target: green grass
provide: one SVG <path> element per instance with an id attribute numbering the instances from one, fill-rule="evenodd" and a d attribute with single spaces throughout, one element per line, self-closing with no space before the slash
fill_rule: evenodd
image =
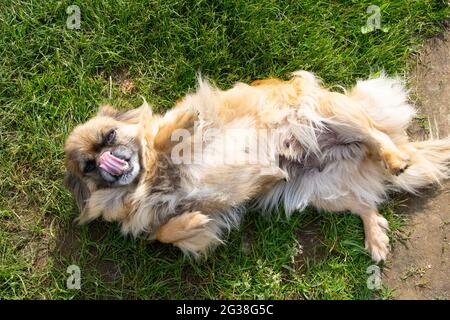
<path id="1" fill-rule="evenodd" d="M 54 299 L 87 298 L 251 298 L 364 299 L 389 297 L 390 288 L 372 292 L 366 286 L 366 268 L 372 264 L 364 249 L 362 224 L 357 217 L 309 211 L 297 214 L 289 221 L 276 215 L 270 222 L 256 212 L 249 213 L 240 231 L 231 232 L 227 246 L 220 248 L 204 262 L 194 262 L 184 259 L 179 251 L 169 246 L 121 237 L 117 225 L 98 222 L 79 228 L 72 223 L 78 212 L 70 195 L 61 185 L 64 172 L 63 143 L 71 129 L 94 114 L 98 104 L 109 101 L 118 107 L 137 107 L 143 94 L 158 112 L 170 108 L 175 100 L 194 88 L 196 71 L 200 71 L 225 89 L 234 82 L 283 75 L 298 69 L 314 70 L 328 85 L 347 85 L 382 69 L 391 74 L 403 74 L 408 68 L 408 55 L 419 48 L 424 38 L 440 31 L 439 23 L 449 14 L 444 1 L 395 1 L 383 3 L 376 1 L 283 1 L 261 0 L 215 1 L 122 0 L 78 1 L 81 11 L 81 30 L 66 29 L 66 9 L 73 1 L 36 1 L 2 0 L 0 20 L 0 299 L 38 298 Z M 369 17 L 365 9 L 373 3 L 381 6 L 381 23 L 390 30 L 362 34 L 360 29 Z M 82 290 L 66 289 L 66 267 L 73 263 L 81 267 Z M 305 237 L 305 231 L 311 231 L 316 246 L 307 249 L 306 259 L 299 254 L 299 245 Z M 395 206 L 391 202 L 383 210 L 395 230 L 401 226 L 400 217 L 394 215 Z M 130 93 L 119 89 L 123 78 L 129 78 L 136 88 Z M 112 79 L 112 98 L 108 99 L 110 75 Z"/>

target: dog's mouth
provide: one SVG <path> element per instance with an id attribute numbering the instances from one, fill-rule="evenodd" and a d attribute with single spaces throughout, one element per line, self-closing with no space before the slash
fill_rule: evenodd
<path id="1" fill-rule="evenodd" d="M 98 157 L 98 163 L 100 174 L 103 179 L 108 185 L 112 186 L 127 185 L 133 181 L 139 173 L 140 169 L 139 161 L 137 153 L 126 147 L 122 146 L 112 150 L 105 151 Z"/>
<path id="2" fill-rule="evenodd" d="M 113 155 L 110 151 L 105 151 L 107 152 L 102 153 L 99 159 L 100 164 L 99 167 L 111 175 L 116 177 L 121 175 L 125 172 L 130 168 L 130 164 L 125 160 Z"/>

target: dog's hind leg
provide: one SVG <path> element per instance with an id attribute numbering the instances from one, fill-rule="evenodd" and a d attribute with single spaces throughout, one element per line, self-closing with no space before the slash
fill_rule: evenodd
<path id="1" fill-rule="evenodd" d="M 317 108 L 318 114 L 323 117 L 329 119 L 329 127 L 343 137 L 347 137 L 351 140 L 358 140 L 366 144 L 373 155 L 378 159 L 383 161 L 392 174 L 397 175 L 403 172 L 409 164 L 410 156 L 399 149 L 387 134 L 377 124 L 362 107 L 360 104 L 356 103 L 347 97 L 337 93 L 328 93 L 319 99 L 319 104 Z"/>
<path id="2" fill-rule="evenodd" d="M 393 175 L 398 175 L 402 173 L 407 169 L 410 164 L 410 156 L 406 153 L 399 150 L 399 149 L 387 134 L 375 128 L 371 128 L 370 131 L 372 136 L 379 144 L 380 151 L 383 162 Z"/>
<path id="3" fill-rule="evenodd" d="M 392 140 L 386 127 L 386 120 L 377 123 L 378 118 L 373 118 L 369 112 L 364 98 L 369 96 L 366 90 L 361 90 L 357 96 L 358 91 L 353 90 L 352 93 L 347 95 L 322 89 L 320 83 L 314 75 L 308 72 L 301 71 L 294 73 L 294 78 L 289 82 L 285 82 L 285 86 L 278 86 L 283 93 L 282 96 L 289 96 L 289 92 L 295 92 L 298 100 L 305 96 L 305 103 L 299 103 L 299 113 L 301 117 L 305 117 L 314 122 L 322 122 L 333 130 L 351 142 L 359 141 L 365 143 L 377 160 L 382 160 L 392 175 L 397 175 L 403 172 L 409 164 L 410 159 L 408 155 L 400 150 Z M 396 98 L 396 103 L 405 99 L 405 95 L 403 91 L 398 92 L 394 90 L 392 95 Z M 383 90 L 377 89 L 377 95 L 383 95 Z M 384 84 L 383 88 L 390 86 L 390 82 L 388 85 Z M 363 88 L 360 83 L 359 87 Z M 408 120 L 410 115 L 409 111 Z"/>
<path id="4" fill-rule="evenodd" d="M 378 211 L 375 204 L 371 206 L 360 202 L 355 196 L 346 196 L 332 201 L 326 200 L 314 201 L 313 204 L 315 207 L 329 211 L 335 211 L 337 212 L 348 211 L 361 217 L 364 226 L 365 240 L 365 247 L 375 262 L 379 262 L 385 260 L 390 250 L 389 239 L 386 232 L 389 230 L 388 222 Z"/>
<path id="5" fill-rule="evenodd" d="M 376 262 L 385 261 L 390 249 L 389 243 L 389 239 L 387 232 L 389 229 L 387 220 L 380 214 L 376 208 L 356 203 L 351 206 L 350 211 L 355 214 L 359 215 L 363 221 L 365 234 L 365 247 L 371 255 L 372 259 Z"/>

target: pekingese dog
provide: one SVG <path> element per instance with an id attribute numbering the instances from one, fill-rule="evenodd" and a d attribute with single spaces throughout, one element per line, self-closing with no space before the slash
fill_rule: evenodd
<path id="1" fill-rule="evenodd" d="M 365 246 L 375 262 L 386 259 L 389 250 L 388 223 L 378 212 L 377 205 L 385 199 L 388 190 L 404 190 L 415 194 L 419 189 L 449 177 L 450 139 L 410 142 L 405 132 L 416 111 L 408 102 L 407 92 L 401 81 L 384 76 L 359 82 L 349 92 L 339 93 L 327 90 L 312 73 L 297 70 L 289 81 L 277 79 L 258 80 L 249 85 L 240 82 L 224 92 L 200 78 L 197 91 L 186 96 L 164 115 L 153 114 L 147 103 L 134 110 L 120 111 L 110 106 L 102 106 L 95 117 L 75 128 L 66 141 L 67 174 L 66 184 L 74 195 L 81 212 L 78 221 L 84 223 L 100 217 L 108 221 L 118 221 L 125 234 L 141 235 L 177 246 L 188 254 L 201 255 L 222 242 L 226 231 L 238 226 L 246 207 L 253 206 L 266 213 L 282 206 L 288 216 L 311 205 L 319 209 L 339 212 L 349 211 L 360 216 L 364 224 Z"/>

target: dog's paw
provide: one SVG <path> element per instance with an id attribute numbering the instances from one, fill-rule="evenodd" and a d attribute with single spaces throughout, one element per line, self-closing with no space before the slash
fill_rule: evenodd
<path id="1" fill-rule="evenodd" d="M 204 229 L 207 224 L 210 220 L 209 217 L 199 212 L 188 212 L 172 218 L 165 224 L 160 226 L 157 232 L 156 237 L 158 240 L 164 243 L 174 243 L 193 236 Z"/>
<path id="2" fill-rule="evenodd" d="M 387 220 L 381 216 L 376 216 L 375 221 L 371 224 L 366 232 L 365 247 L 371 255 L 373 261 L 378 262 L 386 260 L 388 254 L 390 250 L 389 239 L 387 235 L 387 231 L 389 230 Z"/>
<path id="3" fill-rule="evenodd" d="M 402 173 L 409 167 L 410 163 L 410 158 L 406 153 L 400 152 L 387 151 L 383 153 L 383 161 L 386 167 L 392 175 L 396 175 L 396 176 Z"/>
<path id="4" fill-rule="evenodd" d="M 156 239 L 164 243 L 171 243 L 179 248 L 188 255 L 192 255 L 196 257 L 206 253 L 209 248 L 216 244 L 221 243 L 221 241 L 218 236 L 211 219 L 200 212 L 187 212 L 175 217 L 171 219 L 165 224 L 159 227 L 157 232 Z"/>

